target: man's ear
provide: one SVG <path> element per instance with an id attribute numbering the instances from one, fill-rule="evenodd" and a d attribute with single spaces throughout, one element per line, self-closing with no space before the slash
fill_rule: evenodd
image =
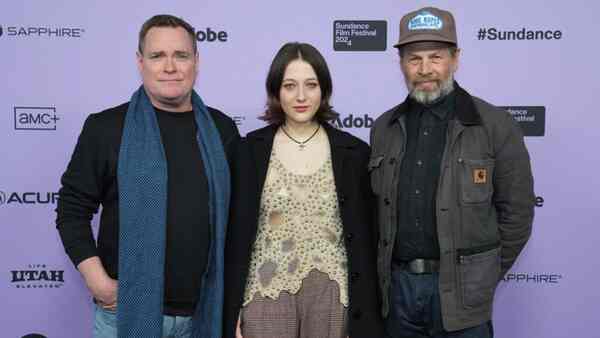
<path id="1" fill-rule="evenodd" d="M 139 51 L 136 51 L 136 62 L 138 69 L 138 71 L 142 72 L 143 56 Z"/>
<path id="2" fill-rule="evenodd" d="M 456 72 L 458 70 L 460 61 L 461 49 L 457 48 L 454 55 L 454 64 L 453 69 L 454 67 L 454 72 Z"/>

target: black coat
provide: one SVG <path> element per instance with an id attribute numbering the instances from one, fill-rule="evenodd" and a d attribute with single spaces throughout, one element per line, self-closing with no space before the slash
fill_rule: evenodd
<path id="1" fill-rule="evenodd" d="M 383 336 L 383 327 L 380 315 L 380 301 L 377 283 L 373 207 L 373 196 L 371 191 L 367 169 L 370 150 L 367 144 L 354 136 L 325 124 L 324 128 L 327 133 L 331 147 L 332 164 L 348 259 L 349 297 L 349 336 L 371 338 Z M 235 329 L 244 294 L 253 245 L 256 237 L 261 196 L 277 126 L 268 126 L 250 133 L 237 145 L 231 170 L 232 174 L 232 192 L 231 211 L 225 251 L 224 338 L 235 337 Z"/>

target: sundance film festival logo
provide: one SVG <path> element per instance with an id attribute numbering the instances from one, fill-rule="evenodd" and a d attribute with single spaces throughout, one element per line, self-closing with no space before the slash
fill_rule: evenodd
<path id="1" fill-rule="evenodd" d="M 0 37 L 4 36 L 16 38 L 29 38 L 33 37 L 48 38 L 62 38 L 66 39 L 73 38 L 81 38 L 85 32 L 85 29 L 78 27 L 48 26 L 8 26 L 5 28 L 0 24 Z"/>
<path id="2" fill-rule="evenodd" d="M 335 127 L 340 128 L 371 128 L 374 121 L 368 114 L 358 115 L 350 114 L 346 116 L 339 115 L 332 123 Z"/>
<path id="3" fill-rule="evenodd" d="M 563 32 L 560 30 L 533 30 L 525 28 L 522 28 L 518 30 L 504 30 L 493 27 L 492 28 L 482 27 L 477 32 L 477 39 L 481 41 L 486 40 L 492 41 L 533 40 L 560 40 L 563 36 Z"/>
<path id="4" fill-rule="evenodd" d="M 499 107 L 508 111 L 521 127 L 525 136 L 545 136 L 545 116 L 546 110 L 544 106 L 503 106 Z"/>
<path id="5" fill-rule="evenodd" d="M 59 288 L 63 286 L 65 282 L 64 279 L 64 270 L 55 270 L 47 268 L 46 264 L 29 264 L 26 269 L 20 270 L 11 270 L 10 273 L 11 280 L 10 282 L 15 288 L 20 289 L 54 288 Z"/>
<path id="6" fill-rule="evenodd" d="M 55 204 L 58 199 L 59 195 L 57 192 L 19 192 L 5 193 L 4 191 L 0 191 L 0 206 L 12 204 L 17 204 L 21 205 L 26 204 Z"/>
<path id="7" fill-rule="evenodd" d="M 337 20 L 333 24 L 333 49 L 336 51 L 385 51 L 387 46 L 387 21 L 383 20 L 377 21 L 359 21 Z"/>
<path id="8" fill-rule="evenodd" d="M 57 121 L 61 119 L 56 114 L 56 107 L 14 107 L 14 130 L 57 130 Z"/>

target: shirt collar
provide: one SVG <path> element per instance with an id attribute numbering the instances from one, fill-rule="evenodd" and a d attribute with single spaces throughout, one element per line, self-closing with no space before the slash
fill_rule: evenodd
<path id="1" fill-rule="evenodd" d="M 409 111 L 417 112 L 421 111 L 424 112 L 428 112 L 440 120 L 446 120 L 450 114 L 455 108 L 455 92 L 453 89 L 450 93 L 440 98 L 434 102 L 430 104 L 424 104 L 417 102 L 413 99 L 409 99 L 410 103 Z"/>

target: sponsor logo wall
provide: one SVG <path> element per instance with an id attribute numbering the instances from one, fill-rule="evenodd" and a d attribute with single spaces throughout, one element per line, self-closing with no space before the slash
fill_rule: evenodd
<path id="1" fill-rule="evenodd" d="M 334 23 L 334 51 L 385 51 L 387 40 L 387 24 L 386 20 L 368 21 L 335 20 Z"/>
<path id="2" fill-rule="evenodd" d="M 196 30 L 195 32 L 196 38 L 198 42 L 227 42 L 228 38 L 228 33 L 225 31 L 217 31 L 209 27 L 208 27 L 204 30 Z"/>
<path id="3" fill-rule="evenodd" d="M 15 270 L 11 270 L 11 279 L 10 283 L 15 287 L 19 289 L 42 288 L 58 288 L 62 287 L 65 281 L 64 278 L 64 270 L 57 270 L 49 268 L 46 264 L 30 264 L 23 269 Z"/>
<path id="4" fill-rule="evenodd" d="M 510 40 L 559 40 L 564 36 L 561 30 L 532 30 L 524 28 L 517 30 L 504 30 L 493 27 L 491 28 L 480 28 L 477 34 L 477 39 L 480 40 L 499 41 Z"/>
<path id="5" fill-rule="evenodd" d="M 57 126 L 57 121 L 61 120 L 57 115 L 55 107 L 14 107 L 14 130 L 56 130 Z"/>
<path id="6" fill-rule="evenodd" d="M 29 25 L 25 25 L 21 26 L 4 26 L 4 28 L 0 28 L 0 36 L 4 35 L 8 38 L 62 38 L 66 39 L 75 38 L 81 38 L 85 33 L 85 29 L 80 27 L 41 26 Z"/>
<path id="7" fill-rule="evenodd" d="M 6 206 L 15 205 L 38 204 L 55 204 L 58 199 L 58 192 L 35 192 L 31 191 L 27 192 L 8 192 L 0 191 L 0 205 L 8 205 Z"/>
<path id="8" fill-rule="evenodd" d="M 333 125 L 339 128 L 371 128 L 374 120 L 369 114 L 354 114 L 350 113 L 352 114 L 338 116 L 333 122 Z"/>
<path id="9" fill-rule="evenodd" d="M 5 277 L 0 285 L 0 299 L 11 305 L 0 312 L 5 321 L 2 337 L 70 338 L 91 336 L 92 306 L 83 281 L 65 253 L 54 225 L 61 176 L 69 160 L 86 116 L 127 101 L 140 82 L 135 63 L 138 31 L 143 21 L 152 15 L 166 12 L 181 16 L 193 25 L 201 59 L 196 89 L 207 103 L 231 116 L 243 135 L 265 124 L 257 118 L 264 110 L 266 98 L 264 84 L 269 65 L 278 48 L 287 41 L 310 42 L 320 50 L 330 66 L 334 88 L 332 104 L 340 116 L 330 123 L 367 141 L 370 129 L 378 116 L 405 100 L 406 92 L 395 48 L 401 15 L 424 5 L 418 1 L 388 2 L 307 1 L 291 11 L 279 1 L 269 0 L 261 3 L 184 1 L 167 4 L 153 0 L 142 5 L 111 0 L 93 6 L 83 3 L 8 2 L 0 13 L 0 49 L 4 52 L 0 66 L 0 118 L 2 157 L 0 173 L 0 273 Z M 590 44 L 599 28 L 594 13 L 600 12 L 600 3 L 578 0 L 567 3 L 511 0 L 495 3 L 433 1 L 432 5 L 452 10 L 456 17 L 461 60 L 456 79 L 467 91 L 506 110 L 521 127 L 533 162 L 536 196 L 536 214 L 531 241 L 497 289 L 494 314 L 495 336 L 516 338 L 590 336 L 589 327 L 600 309 L 600 295 L 592 282 L 600 277 L 600 265 L 593 260 L 598 237 L 597 216 L 600 159 L 597 155 L 600 135 L 596 127 L 600 122 L 594 100 L 600 88 L 594 72 L 598 68 L 588 56 L 598 54 L 600 47 Z M 441 24 L 425 12 L 421 17 L 409 23 L 413 29 Z"/>

